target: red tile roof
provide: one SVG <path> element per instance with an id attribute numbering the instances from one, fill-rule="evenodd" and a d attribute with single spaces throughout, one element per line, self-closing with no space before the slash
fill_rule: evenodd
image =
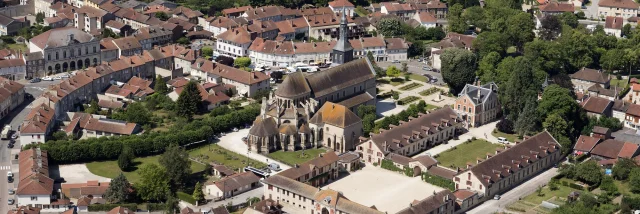
<path id="1" fill-rule="evenodd" d="M 599 97 L 588 97 L 586 100 L 581 103 L 582 108 L 589 112 L 600 114 L 606 113 L 605 112 L 610 105 L 612 105 L 612 101 L 611 100 Z"/>
<path id="2" fill-rule="evenodd" d="M 604 7 L 624 8 L 629 9 L 638 10 L 639 6 L 635 1 L 631 0 L 600 0 L 597 6 Z"/>
<path id="3" fill-rule="evenodd" d="M 546 4 L 544 4 L 539 6 L 539 10 L 543 12 L 574 12 L 574 5 L 571 3 L 559 3 L 555 1 L 553 1 Z"/>
<path id="4" fill-rule="evenodd" d="M 347 0 L 336 0 L 334 1 L 328 2 L 329 5 L 334 8 L 341 7 L 354 7 L 354 4 L 353 4 Z"/>
<path id="5" fill-rule="evenodd" d="M 600 140 L 599 138 L 590 137 L 590 136 L 581 135 L 578 139 L 574 147 L 574 150 L 582 151 L 587 152 L 591 152 L 591 151 Z"/>
<path id="6" fill-rule="evenodd" d="M 621 17 L 619 17 L 607 16 L 605 20 L 605 26 L 603 27 L 610 29 L 616 29 L 621 30 L 624 24 L 624 19 Z"/>

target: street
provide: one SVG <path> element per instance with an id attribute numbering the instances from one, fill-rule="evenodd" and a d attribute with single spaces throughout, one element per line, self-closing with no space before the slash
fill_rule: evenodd
<path id="1" fill-rule="evenodd" d="M 7 148 L 8 140 L 0 140 L 0 203 L 6 204 L 9 198 L 14 198 L 14 196 L 7 193 L 9 188 L 16 190 L 18 173 L 18 165 L 17 161 L 12 162 L 15 154 L 19 153 L 21 146 L 18 138 L 12 150 Z M 25 85 L 25 93 L 31 94 L 33 98 L 25 99 L 23 103 L 0 120 L 2 127 L 7 124 L 11 124 L 12 130 L 16 131 L 32 108 L 30 105 L 34 98 L 40 97 L 49 86 L 60 82 L 60 80 L 54 81 L 44 81 L 36 83 L 29 83 L 24 80 L 19 81 L 19 83 Z M 7 172 L 13 171 L 15 181 L 9 185 L 7 178 Z M 15 208 L 15 204 L 11 206 L 0 206 L 0 213 L 7 213 L 10 208 Z"/>
<path id="2" fill-rule="evenodd" d="M 503 194 L 499 200 L 495 200 L 491 199 L 476 207 L 472 209 L 467 212 L 469 214 L 480 214 L 502 212 L 506 212 L 505 206 L 513 203 L 526 196 L 536 191 L 538 187 L 545 185 L 549 182 L 552 177 L 558 174 L 558 168 L 551 168 L 526 181 L 518 186 Z"/>

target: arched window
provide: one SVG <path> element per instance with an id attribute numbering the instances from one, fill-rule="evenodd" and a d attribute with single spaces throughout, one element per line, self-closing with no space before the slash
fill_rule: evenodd
<path id="1" fill-rule="evenodd" d="M 60 53 L 56 52 L 56 60 L 59 59 L 59 54 Z"/>
<path id="2" fill-rule="evenodd" d="M 63 51 L 63 59 L 67 57 L 67 52 L 65 51 Z"/>

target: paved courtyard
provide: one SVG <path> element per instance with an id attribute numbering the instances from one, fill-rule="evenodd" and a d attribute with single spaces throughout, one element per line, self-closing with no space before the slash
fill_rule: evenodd
<path id="1" fill-rule="evenodd" d="M 94 174 L 89 171 L 85 164 L 71 164 L 67 165 L 53 166 L 50 170 L 51 173 L 50 178 L 58 178 L 62 175 L 66 182 L 67 183 L 85 183 L 89 180 L 97 180 L 101 182 L 107 182 L 111 181 L 111 178 L 102 177 Z"/>
<path id="2" fill-rule="evenodd" d="M 361 170 L 357 171 L 322 188 L 327 190 L 327 188 L 341 192 L 348 199 L 366 206 L 370 206 L 375 205 L 378 210 L 389 213 L 395 213 L 405 208 L 414 200 L 421 200 L 433 194 L 434 191 L 438 192 L 444 189 L 420 180 L 420 176 L 411 178 L 391 171 L 370 165 L 368 165 Z"/>

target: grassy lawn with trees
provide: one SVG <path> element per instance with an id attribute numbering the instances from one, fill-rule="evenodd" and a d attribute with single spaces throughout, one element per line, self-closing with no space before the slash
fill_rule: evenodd
<path id="1" fill-rule="evenodd" d="M 311 149 L 295 151 L 278 151 L 270 153 L 267 156 L 272 159 L 276 160 L 288 165 L 292 166 L 296 164 L 300 164 L 315 158 L 321 153 L 326 152 L 326 149 L 319 148 L 321 149 Z M 301 155 L 304 153 L 304 156 Z"/>
<path id="2" fill-rule="evenodd" d="M 540 192 L 537 191 L 525 197 L 523 200 L 535 204 L 539 204 L 554 197 L 567 199 L 566 198 L 570 193 L 574 191 L 578 191 L 578 190 L 568 187 L 560 185 L 557 185 L 557 189 L 556 190 L 552 190 L 547 186 L 543 187 Z"/>
<path id="3" fill-rule="evenodd" d="M 96 175 L 109 178 L 114 178 L 123 172 L 118 166 L 116 159 L 111 161 L 96 161 L 87 163 L 86 165 L 90 172 Z M 135 183 L 140 181 L 140 176 L 138 173 L 138 169 L 141 169 L 143 165 L 152 164 L 159 164 L 159 159 L 160 155 L 151 156 L 139 158 L 135 158 L 133 161 L 133 165 L 130 171 L 123 173 L 129 182 Z M 206 167 L 203 165 L 192 161 L 191 168 L 194 173 L 203 171 Z"/>
<path id="4" fill-rule="evenodd" d="M 490 153 L 494 154 L 497 148 L 502 147 L 502 145 L 490 143 L 490 142 L 481 139 L 477 139 L 459 145 L 439 154 L 438 154 L 436 158 L 442 166 L 454 168 L 457 167 L 465 168 L 467 162 L 476 163 L 477 158 L 486 159 L 486 154 Z"/>
<path id="5" fill-rule="evenodd" d="M 238 169 L 246 167 L 248 158 L 244 156 L 228 150 L 223 148 L 215 144 L 210 145 L 205 145 L 192 149 L 188 150 L 189 156 L 198 160 L 202 162 L 207 163 L 213 162 L 219 164 L 221 164 L 232 170 L 237 171 Z M 249 158 L 250 165 L 257 168 L 261 168 L 267 165 Z M 211 151 L 208 149 L 211 148 Z"/>

